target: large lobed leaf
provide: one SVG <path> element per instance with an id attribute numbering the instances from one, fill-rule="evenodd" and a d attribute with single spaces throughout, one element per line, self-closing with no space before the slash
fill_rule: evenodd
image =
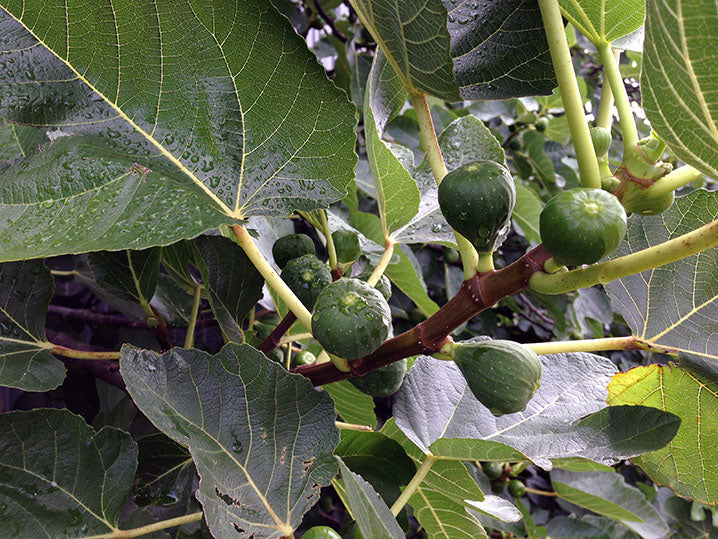
<path id="1" fill-rule="evenodd" d="M 73 136 L 60 138 L 2 172 L 3 187 L 0 193 L 0 259 L 5 260 L 104 249 L 138 248 L 169 243 L 198 235 L 204 230 L 254 215 L 277 215 L 323 207 L 342 197 L 355 165 L 354 112 L 344 93 L 332 86 L 321 66 L 286 20 L 267 1 L 251 0 L 216 4 L 203 0 L 149 4 L 134 0 L 89 5 L 75 0 L 60 2 L 1 0 L 0 11 L 0 117 Z"/>
<path id="2" fill-rule="evenodd" d="M 609 393 L 608 402 L 612 404 L 637 404 L 655 407 L 672 413 L 684 419 L 676 436 L 666 447 L 634 459 L 655 482 L 671 487 L 678 495 L 694 499 L 706 504 L 716 504 L 718 500 L 718 417 L 718 383 L 678 368 L 655 364 L 644 367 L 639 367 L 616 375 L 608 387 Z"/>
<path id="3" fill-rule="evenodd" d="M 33 260 L 0 264 L 0 386 L 7 386 L 30 391 L 48 391 L 60 385 L 65 377 L 65 369 L 62 363 L 52 356 L 45 334 L 45 317 L 49 303 L 54 291 L 54 282 L 50 272 L 41 260 Z"/>
<path id="4" fill-rule="evenodd" d="M 594 43 L 610 42 L 634 32 L 643 24 L 645 9 L 645 0 L 559 0 L 563 14 L 574 26 Z"/>
<path id="5" fill-rule="evenodd" d="M 65 410 L 39 409 L 28 412 L 16 411 L 0 415 L 0 515 L 2 519 L 2 534 L 15 537 L 75 537 L 116 532 L 120 513 L 125 506 L 137 465 L 137 446 L 128 433 L 107 426 L 96 432 L 82 418 Z"/>
<path id="6" fill-rule="evenodd" d="M 292 375 L 248 345 L 229 344 L 213 357 L 199 350 L 174 349 L 162 355 L 125 346 L 120 363 L 122 376 L 134 401 L 145 415 L 167 435 L 189 448 L 201 479 L 197 497 L 203 505 L 206 521 L 215 535 L 245 537 L 279 537 L 292 534 L 309 508 L 318 500 L 320 487 L 329 483 L 338 470 L 332 452 L 338 443 L 339 433 L 334 424 L 334 407 L 329 395 L 314 390 L 310 382 L 299 375 Z"/>
<path id="7" fill-rule="evenodd" d="M 678 158 L 714 178 L 718 179 L 718 73 L 715 68 L 714 52 L 718 47 L 718 7 L 715 0 L 697 0 L 689 3 L 678 0 L 647 0 L 644 53 L 642 63 L 641 87 L 645 112 L 652 128 L 667 143 Z"/>
<path id="8" fill-rule="evenodd" d="M 582 457 L 607 463 L 662 447 L 672 439 L 680 422 L 674 415 L 644 407 L 606 407 L 606 387 L 616 370 L 612 363 L 603 357 L 585 353 L 542 355 L 543 374 L 540 387 L 523 412 L 495 417 L 474 397 L 456 365 L 424 356 L 417 359 L 398 394 L 394 410 L 397 426 L 423 451 L 444 457 L 465 460 L 522 460 L 526 458 L 546 469 L 551 469 L 551 458 Z"/>
<path id="9" fill-rule="evenodd" d="M 610 282 L 606 287 L 615 310 L 623 316 L 635 336 L 646 343 L 661 346 L 697 356 L 708 368 L 718 372 L 718 331 L 715 324 L 718 314 L 718 248 L 714 248 L 666 265 Z M 623 256 L 661 243 L 689 232 L 718 218 L 718 195 L 714 192 L 698 190 L 677 199 L 667 211 L 658 216 L 632 216 L 626 237 L 613 257 Z"/>

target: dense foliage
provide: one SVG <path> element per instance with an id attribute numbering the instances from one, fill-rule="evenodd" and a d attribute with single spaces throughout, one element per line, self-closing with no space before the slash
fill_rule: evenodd
<path id="1" fill-rule="evenodd" d="M 718 538 L 718 77 L 713 56 L 718 46 L 717 0 L 344 0 L 206 0 L 81 2 L 77 0 L 0 0 L 0 534 L 15 537 L 442 537 Z"/>

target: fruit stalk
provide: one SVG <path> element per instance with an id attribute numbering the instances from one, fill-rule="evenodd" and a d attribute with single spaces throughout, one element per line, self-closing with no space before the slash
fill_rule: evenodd
<path id="1" fill-rule="evenodd" d="M 337 269 L 337 258 L 336 251 L 333 240 L 326 213 L 326 210 L 318 210 L 319 220 L 321 226 L 321 230 L 326 240 L 326 248 L 328 256 L 328 262 L 330 267 L 333 271 Z"/>
<path id="2" fill-rule="evenodd" d="M 598 50 L 602 61 L 604 65 L 604 80 L 608 80 L 610 86 L 614 97 L 619 116 L 624 146 L 624 155 L 635 151 L 635 147 L 638 142 L 638 134 L 623 80 L 618 65 L 618 58 L 614 56 L 610 43 L 604 43 L 598 46 Z"/>
<path id="3" fill-rule="evenodd" d="M 596 120 L 596 126 L 604 128 L 610 131 L 612 123 L 612 111 L 614 103 L 614 96 L 609 82 L 604 79 L 601 91 L 601 95 Z M 614 58 L 618 58 L 619 51 L 614 50 Z"/>
<path id="4" fill-rule="evenodd" d="M 385 248 L 384 252 L 377 265 L 370 276 L 366 281 L 368 285 L 375 287 L 381 278 L 390 262 L 393 255 L 395 244 L 392 240 L 386 240 Z"/>
<path id="5" fill-rule="evenodd" d="M 409 96 L 416 113 L 420 131 L 421 140 L 437 184 L 439 185 L 448 172 L 443 157 L 438 141 L 425 94 L 410 91 Z M 457 246 L 461 254 L 464 276 L 464 280 L 470 279 L 476 272 L 479 260 L 475 249 L 467 239 L 455 232 Z"/>
<path id="6" fill-rule="evenodd" d="M 571 58 L 558 0 L 538 0 L 559 88 L 569 126 L 571 137 L 576 153 L 579 169 L 581 184 L 584 187 L 601 188 L 601 177 L 597 160 L 585 118 L 584 110 Z"/>
<path id="7" fill-rule="evenodd" d="M 711 248 L 718 246 L 718 220 L 707 224 L 693 231 L 649 248 L 634 253 L 601 263 L 563 273 L 547 274 L 543 272 L 536 272 L 530 278 L 530 286 L 532 290 L 545 294 L 559 294 L 579 289 L 607 283 L 613 280 L 655 268 L 681 259 Z"/>
<path id="8" fill-rule="evenodd" d="M 408 502 L 411 497 L 416 491 L 426 476 L 437 459 L 431 455 L 427 455 L 425 459 L 409 483 L 390 509 L 395 518 L 400 513 L 403 508 Z"/>

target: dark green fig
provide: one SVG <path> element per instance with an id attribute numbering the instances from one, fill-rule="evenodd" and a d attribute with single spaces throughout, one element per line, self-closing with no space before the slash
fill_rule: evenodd
<path id="1" fill-rule="evenodd" d="M 374 397 L 385 397 L 394 394 L 401 386 L 407 371 L 407 361 L 405 358 L 371 371 L 359 378 L 352 378 L 348 380 L 359 390 Z"/>
<path id="2" fill-rule="evenodd" d="M 456 249 L 450 248 L 444 248 L 444 259 L 446 263 L 452 264 L 458 262 L 460 258 L 460 253 Z"/>
<path id="3" fill-rule="evenodd" d="M 331 272 L 328 265 L 320 260 L 314 254 L 307 254 L 291 260 L 287 264 L 282 271 L 281 277 L 289 287 L 308 309 L 312 309 L 322 290 L 332 282 Z"/>
<path id="4" fill-rule="evenodd" d="M 302 536 L 303 539 L 341 539 L 341 535 L 340 535 L 333 529 L 327 526 L 316 526 L 311 528 L 305 533 Z"/>
<path id="5" fill-rule="evenodd" d="M 295 366 L 312 364 L 316 361 L 316 357 L 313 353 L 306 350 L 301 350 L 294 355 L 292 359 L 292 365 Z"/>
<path id="6" fill-rule="evenodd" d="M 457 168 L 445 176 L 438 189 L 438 199 L 442 213 L 450 225 L 470 242 L 480 252 L 491 252 L 496 248 L 501 236 L 508 231 L 516 197 L 516 192 L 513 179 L 507 168 L 501 164 L 491 161 L 480 161 Z"/>
<path id="7" fill-rule="evenodd" d="M 385 298 L 379 291 L 359 279 L 343 278 L 328 285 L 321 293 L 315 304 L 312 316 L 312 333 L 327 352 L 348 360 L 354 360 L 365 356 L 376 350 L 392 333 L 390 308 Z"/>
<path id="8" fill-rule="evenodd" d="M 389 279 L 386 274 L 382 274 L 381 277 L 374 288 L 378 289 L 388 302 L 391 297 L 392 293 L 391 283 Z M 366 267 L 359 275 L 357 278 L 363 281 L 367 281 L 370 277 L 374 269 L 370 267 Z"/>
<path id="9" fill-rule="evenodd" d="M 514 136 L 509 142 L 507 146 L 510 150 L 514 151 L 518 151 L 522 149 L 523 148 L 523 144 L 521 140 L 518 136 Z"/>
<path id="10" fill-rule="evenodd" d="M 513 498 L 517 499 L 523 497 L 526 493 L 526 488 L 524 484 L 521 480 L 517 479 L 513 479 L 508 482 L 508 489 L 509 493 Z"/>
<path id="11" fill-rule="evenodd" d="M 275 262 L 279 268 L 284 268 L 289 261 L 307 254 L 315 254 L 316 250 L 313 242 L 311 238 L 304 234 L 290 234 L 277 239 L 274 243 L 272 249 L 272 254 Z"/>
<path id="12" fill-rule="evenodd" d="M 543 244 L 559 264 L 574 266 L 596 262 L 615 250 L 624 236 L 627 228 L 626 213 L 619 200 L 612 194 L 600 189 L 582 188 L 574 188 L 556 194 L 545 206 L 540 216 L 540 233 Z"/>
<path id="13" fill-rule="evenodd" d="M 516 342 L 504 340 L 491 340 L 457 345 L 453 352 L 455 362 L 461 371 L 469 388 L 477 399 L 495 415 L 500 415 L 519 412 L 524 410 L 540 385 L 542 367 L 539 357 L 530 349 Z"/>
<path id="14" fill-rule="evenodd" d="M 347 230 L 337 230 L 332 233 L 332 239 L 334 244 L 338 262 L 344 264 L 348 264 L 357 260 L 362 255 L 358 235 L 356 232 Z"/>
<path id="15" fill-rule="evenodd" d="M 537 131 L 541 132 L 545 132 L 548 127 L 549 123 L 549 119 L 545 117 L 538 118 L 534 126 Z"/>
<path id="16" fill-rule="evenodd" d="M 496 479 L 500 477 L 503 472 L 504 464 L 500 462 L 489 461 L 482 464 L 482 468 L 485 475 L 490 479 Z"/>
<path id="17" fill-rule="evenodd" d="M 612 142 L 611 132 L 607 129 L 602 127 L 591 127 L 590 133 L 595 152 L 598 157 L 606 155 Z"/>

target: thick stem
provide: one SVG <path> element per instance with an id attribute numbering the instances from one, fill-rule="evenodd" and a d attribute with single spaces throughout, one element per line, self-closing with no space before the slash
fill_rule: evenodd
<path id="1" fill-rule="evenodd" d="M 525 345 L 539 355 L 565 353 L 578 352 L 590 352 L 616 350 L 651 350 L 671 353 L 670 349 L 649 345 L 632 336 L 627 337 L 605 338 L 535 343 Z"/>
<path id="2" fill-rule="evenodd" d="M 118 530 L 112 533 L 100 535 L 90 536 L 87 539 L 121 539 L 137 537 L 176 526 L 180 526 L 191 522 L 195 522 L 201 520 L 203 516 L 203 512 L 198 512 L 162 521 L 128 530 Z"/>
<path id="3" fill-rule="evenodd" d="M 374 288 L 381 278 L 392 258 L 394 250 L 395 244 L 393 241 L 387 239 L 384 252 L 377 265 L 374 269 L 366 283 Z"/>
<path id="4" fill-rule="evenodd" d="M 644 191 L 644 195 L 648 198 L 657 198 L 686 185 L 702 177 L 702 173 L 696 169 L 688 165 L 684 165 L 674 170 L 663 177 L 656 181 Z"/>
<path id="5" fill-rule="evenodd" d="M 409 483 L 392 506 L 390 510 L 395 517 L 398 515 L 411 497 L 415 493 L 437 459 L 431 455 L 427 455 L 425 459 Z"/>
<path id="6" fill-rule="evenodd" d="M 618 66 L 618 58 L 614 56 L 610 43 L 604 43 L 598 46 L 599 53 L 604 66 L 604 83 L 608 80 L 614 97 L 619 116 L 624 146 L 624 154 L 634 152 L 638 139 L 638 135 L 633 115 L 623 79 Z"/>
<path id="7" fill-rule="evenodd" d="M 439 351 L 452 331 L 483 310 L 492 306 L 505 297 L 527 288 L 531 275 L 542 270 L 544 263 L 552 256 L 541 244 L 527 253 L 517 261 L 499 270 L 475 275 L 464 282 L 455 296 L 430 317 L 413 328 L 387 341 L 373 353 L 361 359 L 351 362 L 351 372 L 341 372 L 330 363 L 307 365 L 297 367 L 292 371 L 308 377 L 315 386 L 326 384 L 355 376 L 359 376 L 400 359 L 420 354 L 432 354 Z"/>
<path id="8" fill-rule="evenodd" d="M 311 330 L 311 314 L 292 291 L 275 271 L 256 246 L 251 237 L 244 226 L 236 225 L 232 225 L 231 228 L 236 238 L 238 243 L 243 249 L 252 263 L 263 277 L 268 285 L 276 292 L 307 330 Z"/>
<path id="9" fill-rule="evenodd" d="M 50 349 L 52 353 L 60 356 L 77 359 L 88 360 L 119 360 L 120 356 L 120 352 L 110 351 L 93 351 L 72 349 L 59 345 L 51 345 Z"/>
<path id="10" fill-rule="evenodd" d="M 479 260 L 477 266 L 477 271 L 481 273 L 489 272 L 494 270 L 493 252 L 478 252 Z"/>
<path id="11" fill-rule="evenodd" d="M 420 129 L 420 137 L 437 184 L 439 185 L 448 172 L 442 154 L 425 94 L 410 92 L 409 96 L 416 113 Z M 478 264 L 478 254 L 471 243 L 455 231 L 456 242 L 461 255 L 464 273 L 464 280 L 470 279 L 476 273 Z"/>
<path id="12" fill-rule="evenodd" d="M 601 177 L 597 160 L 585 118 L 584 109 L 578 85 L 573 67 L 558 0 L 538 0 L 554 67 L 578 163 L 582 187 L 601 188 Z"/>
<path id="13" fill-rule="evenodd" d="M 328 255 L 328 260 L 331 270 L 337 270 L 337 259 L 336 250 L 331 233 L 326 213 L 326 210 L 318 210 L 319 219 L 321 226 L 321 230 L 326 240 L 326 248 Z"/>
<path id="14" fill-rule="evenodd" d="M 189 349 L 194 347 L 194 335 L 200 303 L 201 297 L 201 292 L 202 288 L 198 285 L 196 285 L 193 299 L 193 303 L 184 343 L 184 348 Z"/>
<path id="15" fill-rule="evenodd" d="M 548 274 L 541 272 L 534 273 L 530 279 L 530 287 L 537 292 L 547 294 L 560 294 L 582 288 L 586 288 L 599 284 L 604 284 L 613 280 L 648 270 L 673 262 L 711 248 L 718 246 L 718 221 L 713 221 L 693 231 L 665 242 L 637 252 L 605 262 L 563 273 Z"/>

